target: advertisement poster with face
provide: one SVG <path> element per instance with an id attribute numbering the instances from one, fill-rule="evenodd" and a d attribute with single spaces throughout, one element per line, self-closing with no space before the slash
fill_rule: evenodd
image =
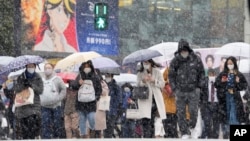
<path id="1" fill-rule="evenodd" d="M 77 52 L 78 50 L 75 33 L 75 9 L 76 1 L 74 0 L 45 0 L 43 4 L 43 8 L 41 18 L 39 30 L 37 35 L 35 47 L 34 45 L 33 50 L 43 51 L 58 52 Z"/>
<path id="2" fill-rule="evenodd" d="M 119 36 L 118 31 L 118 0 L 103 0 L 105 1 L 97 0 L 31 0 L 21 0 L 21 13 L 22 17 L 21 32 L 21 46 L 22 50 L 42 51 L 51 52 L 69 52 L 67 53 L 90 51 L 95 51 L 103 55 L 118 55 L 119 51 L 118 46 L 118 40 Z M 94 29 L 94 25 L 95 15 L 94 10 L 95 4 L 99 3 L 102 2 L 106 4 L 108 9 L 107 9 L 109 14 L 108 19 L 108 28 L 102 31 Z"/>

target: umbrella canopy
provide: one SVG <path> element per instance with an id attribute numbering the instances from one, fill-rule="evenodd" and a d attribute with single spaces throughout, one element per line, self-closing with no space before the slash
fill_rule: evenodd
<path id="1" fill-rule="evenodd" d="M 0 83 L 1 83 L 5 82 L 8 78 L 9 73 L 12 72 L 25 68 L 26 65 L 31 63 L 38 64 L 44 61 L 44 59 L 42 57 L 34 55 L 23 55 L 18 57 L 17 57 L 13 59 L 13 60 L 8 63 L 9 64 L 5 66 L 1 69 L 0 74 Z"/>
<path id="2" fill-rule="evenodd" d="M 137 75 L 128 73 L 122 73 L 119 75 L 115 75 L 114 78 L 119 85 L 121 85 L 127 82 L 131 84 L 133 86 L 135 86 L 137 81 Z"/>
<path id="3" fill-rule="evenodd" d="M 75 80 L 77 76 L 77 73 L 71 72 L 59 72 L 61 73 L 57 73 L 57 76 L 61 77 L 64 82 L 67 83 L 68 80 Z"/>
<path id="4" fill-rule="evenodd" d="M 7 65 L 14 59 L 16 58 L 9 56 L 0 56 L 0 71 L 2 68 L 3 67 Z"/>
<path id="5" fill-rule="evenodd" d="M 99 69 L 102 74 L 108 74 L 106 73 L 110 74 L 119 75 L 120 73 L 120 68 L 118 67 L 114 68 L 101 68 Z"/>
<path id="6" fill-rule="evenodd" d="M 11 61 L 10 61 L 8 65 L 6 65 L 2 71 L 0 73 L 3 72 L 7 72 L 5 71 L 10 72 L 17 71 L 17 70 L 25 68 L 26 65 L 29 64 L 33 64 L 31 63 L 38 64 L 44 62 L 44 59 L 42 57 L 34 55 L 24 55 L 17 57 Z"/>
<path id="7" fill-rule="evenodd" d="M 55 67 L 55 70 L 60 70 L 62 72 L 66 71 L 70 71 L 75 70 L 75 67 L 83 62 L 85 62 L 92 59 L 97 57 L 101 57 L 102 56 L 98 53 L 93 51 L 88 51 L 90 52 L 80 52 L 74 53 L 59 61 L 57 63 Z"/>
<path id="8" fill-rule="evenodd" d="M 243 73 L 250 73 L 250 59 L 241 59 L 239 62 L 239 71 Z"/>
<path id="9" fill-rule="evenodd" d="M 215 52 L 215 55 L 229 56 L 242 57 L 250 58 L 250 44 L 242 42 L 232 42 L 234 43 L 229 43 L 224 45 Z"/>
<path id="10" fill-rule="evenodd" d="M 122 64 L 125 65 L 131 64 L 139 62 L 148 60 L 153 58 L 156 57 L 162 56 L 162 55 L 159 51 L 155 50 L 143 49 L 139 50 L 138 50 L 130 54 L 124 58 Z"/>
<path id="11" fill-rule="evenodd" d="M 159 51 L 163 56 L 161 56 L 153 58 L 154 61 L 158 63 L 162 63 L 161 64 L 166 62 L 166 61 L 170 60 L 174 57 L 174 53 L 177 51 L 178 47 L 178 42 L 162 42 L 164 43 L 157 44 L 153 46 L 148 48 L 148 49 L 155 50 Z"/>
<path id="12" fill-rule="evenodd" d="M 97 69 L 106 68 L 116 68 L 121 66 L 119 65 L 113 60 L 107 57 L 98 57 L 96 58 L 91 59 L 92 62 L 94 66 L 94 68 L 99 68 Z"/>

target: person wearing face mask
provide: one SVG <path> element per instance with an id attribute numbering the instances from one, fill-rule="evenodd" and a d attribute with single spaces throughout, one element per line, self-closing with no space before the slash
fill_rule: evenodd
<path id="1" fill-rule="evenodd" d="M 194 129 L 196 125 L 198 114 L 198 106 L 200 98 L 200 94 L 201 90 L 205 85 L 205 70 L 201 58 L 195 54 L 193 50 L 190 48 L 189 44 L 186 40 L 182 39 L 178 43 L 178 49 L 175 53 L 175 57 L 171 61 L 169 69 L 169 83 L 176 98 L 177 113 L 178 121 L 178 125 L 181 133 L 182 139 L 187 139 L 191 137 L 196 139 L 196 133 L 198 133 Z M 188 111 L 190 115 L 190 119 L 188 122 L 186 119 L 186 107 L 188 107 Z"/>
<path id="2" fill-rule="evenodd" d="M 96 73 L 93 66 L 92 61 L 88 60 L 90 61 L 83 62 L 79 68 L 79 74 L 76 78 L 74 82 L 72 82 L 72 87 L 77 90 L 79 90 L 82 84 L 83 86 L 85 80 L 86 81 L 91 81 L 93 85 L 90 86 L 93 87 L 95 92 L 95 100 L 88 102 L 82 102 L 77 99 L 76 102 L 76 109 L 79 115 L 80 119 L 79 123 L 80 133 L 80 137 L 83 138 L 94 138 L 96 137 L 95 124 L 95 115 L 97 108 L 97 102 L 99 99 L 102 92 L 102 90 L 101 81 L 99 77 Z M 87 126 L 87 119 L 88 121 L 89 126 Z M 79 92 L 77 95 L 78 98 L 79 94 Z M 89 127 L 89 129 L 86 128 Z M 88 132 L 89 130 L 89 134 Z"/>
<path id="3" fill-rule="evenodd" d="M 120 86 L 118 85 L 113 77 L 115 75 L 111 74 L 105 74 L 105 80 L 108 85 L 109 89 L 110 103 L 110 109 L 111 110 L 107 111 L 106 116 L 107 124 L 106 122 L 107 127 L 104 131 L 104 138 L 112 138 L 114 134 L 114 129 L 116 129 L 116 123 L 118 119 L 120 116 L 121 107 L 122 103 L 122 94 Z M 120 134 L 120 131 L 118 131 L 119 133 L 117 134 Z"/>
<path id="4" fill-rule="evenodd" d="M 221 117 L 220 121 L 223 123 L 223 138 L 229 138 L 229 125 L 239 125 L 242 123 L 246 123 L 247 120 L 245 114 L 246 116 L 245 111 L 243 106 L 243 102 L 240 93 L 240 91 L 248 89 L 247 88 L 248 84 L 246 79 L 244 75 L 239 71 L 236 58 L 232 56 L 228 57 L 224 65 L 224 70 L 216 77 L 215 84 L 216 89 L 217 87 L 217 92 L 219 103 L 220 113 L 219 113 Z"/>
<path id="5" fill-rule="evenodd" d="M 44 90 L 41 96 L 40 94 L 41 103 L 42 119 L 42 127 L 41 138 L 44 139 L 50 139 L 61 138 L 64 136 L 63 133 L 64 129 L 62 117 L 63 117 L 63 113 L 62 102 L 66 95 L 66 87 L 62 79 L 63 78 L 58 77 L 54 72 L 54 67 L 51 63 L 46 63 L 44 66 L 44 79 L 43 77 L 44 89 Z"/>
<path id="6" fill-rule="evenodd" d="M 133 99 L 132 91 L 133 89 L 132 85 L 129 83 L 125 83 L 121 86 L 122 90 L 122 115 L 121 124 L 122 138 L 135 138 L 135 130 L 136 120 L 130 119 L 126 119 L 126 110 L 128 107 L 135 108 L 135 99 Z"/>
<path id="7" fill-rule="evenodd" d="M 20 126 L 21 135 L 21 139 L 34 139 L 39 136 L 40 136 L 41 122 L 41 112 L 40 95 L 43 91 L 43 82 L 41 76 L 37 73 L 35 72 L 36 64 L 27 64 L 26 67 L 25 71 L 17 78 L 16 85 L 14 86 L 14 90 L 17 94 L 23 90 L 28 87 L 32 88 L 34 91 L 34 104 L 31 104 L 18 107 L 15 108 L 15 116 Z"/>
<path id="8" fill-rule="evenodd" d="M 149 95 L 148 99 L 138 99 L 138 105 L 141 117 L 143 136 L 145 138 L 154 138 L 155 136 L 154 132 L 155 132 L 154 124 L 154 120 L 156 116 L 157 110 L 162 121 L 166 119 L 166 115 L 165 106 L 161 90 L 164 87 L 165 83 L 163 76 L 159 69 L 160 65 L 156 63 L 151 59 L 141 62 L 141 67 L 138 73 L 137 74 L 137 86 L 144 86 L 148 87 L 149 91 Z"/>
<path id="9" fill-rule="evenodd" d="M 212 139 L 210 138 L 218 139 L 219 137 L 220 121 L 218 120 L 219 118 L 219 103 L 217 95 L 217 90 L 214 86 L 216 75 L 216 74 L 215 70 L 210 68 L 209 70 L 208 68 L 208 75 L 206 78 L 206 84 L 204 88 L 205 89 L 202 89 L 200 105 L 201 116 L 203 120 L 204 124 L 200 138 L 205 138 Z"/>

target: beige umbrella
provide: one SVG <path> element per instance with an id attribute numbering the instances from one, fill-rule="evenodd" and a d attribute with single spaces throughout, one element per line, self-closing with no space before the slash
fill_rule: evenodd
<path id="1" fill-rule="evenodd" d="M 80 52 L 74 53 L 59 61 L 57 63 L 55 66 L 55 70 L 59 70 L 61 72 L 66 72 L 68 71 L 77 70 L 74 68 L 83 62 L 90 60 L 97 57 L 99 57 L 103 56 L 98 53 L 93 51 L 88 51 L 90 52 Z"/>

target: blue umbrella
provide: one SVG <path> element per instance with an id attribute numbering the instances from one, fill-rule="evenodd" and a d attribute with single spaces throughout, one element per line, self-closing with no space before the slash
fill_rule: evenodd
<path id="1" fill-rule="evenodd" d="M 8 63 L 8 65 L 6 65 L 1 69 L 0 74 L 0 83 L 2 83 L 7 80 L 8 76 L 9 73 L 15 71 L 25 68 L 26 65 L 28 64 L 35 63 L 33 64 L 38 64 L 45 61 L 44 60 L 42 57 L 34 55 L 24 55 L 22 56 L 17 57 Z"/>
<path id="2" fill-rule="evenodd" d="M 122 64 L 125 65 L 131 64 L 143 61 L 149 60 L 155 57 L 158 57 L 163 55 L 158 51 L 156 50 L 142 49 L 140 50 L 138 50 L 130 54 L 124 58 Z"/>

